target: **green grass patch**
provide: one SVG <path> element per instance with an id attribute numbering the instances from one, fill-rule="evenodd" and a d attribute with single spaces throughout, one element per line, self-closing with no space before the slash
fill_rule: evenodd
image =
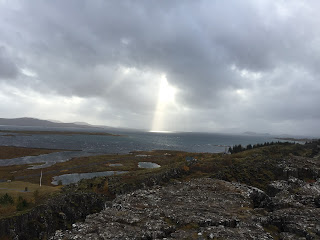
<path id="1" fill-rule="evenodd" d="M 50 197 L 60 193 L 61 187 L 40 186 L 36 184 L 29 183 L 27 182 L 16 181 L 12 182 L 4 182 L 0 183 L 0 218 L 14 215 L 22 211 L 28 210 L 37 205 L 44 203 Z"/>

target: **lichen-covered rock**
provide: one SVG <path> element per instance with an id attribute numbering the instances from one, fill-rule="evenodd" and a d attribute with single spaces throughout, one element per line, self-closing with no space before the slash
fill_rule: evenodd
<path id="1" fill-rule="evenodd" d="M 302 239 L 320 239 L 320 225 L 319 221 L 320 217 L 320 208 L 286 208 L 287 209 L 282 209 L 274 211 L 273 213 L 269 214 L 268 219 L 268 223 L 278 227 L 279 231 L 286 232 L 293 234 L 298 237 L 305 237 Z"/>
<path id="2" fill-rule="evenodd" d="M 284 159 L 278 163 L 278 169 L 279 169 L 282 176 L 278 176 L 287 180 L 291 177 L 302 179 L 315 179 L 320 178 L 320 163 L 317 158 L 308 158 L 296 156 L 292 156 Z"/>
<path id="3" fill-rule="evenodd" d="M 204 178 L 205 179 L 195 179 L 188 182 L 177 182 L 165 187 L 161 187 L 157 186 L 149 189 L 141 190 L 118 196 L 113 202 L 112 207 L 107 208 L 101 212 L 93 215 L 88 216 L 85 222 L 75 224 L 71 231 L 60 232 L 59 230 L 51 239 L 160 239 L 164 238 L 171 239 L 182 239 L 186 238 L 203 239 L 213 239 L 217 238 L 228 239 L 272 239 L 272 237 L 253 216 L 260 217 L 262 212 L 254 209 L 256 202 L 263 202 L 267 196 L 261 190 L 237 183 L 232 183 L 220 180 Z"/>
<path id="4" fill-rule="evenodd" d="M 320 179 L 312 183 L 308 183 L 299 179 L 291 177 L 287 181 L 283 180 L 277 181 L 272 182 L 268 187 L 268 191 L 267 191 L 270 195 L 274 195 L 273 199 L 274 209 L 293 208 L 299 208 L 307 206 L 312 207 L 319 207 L 320 185 Z"/>
<path id="5" fill-rule="evenodd" d="M 274 181 L 270 184 L 274 197 L 270 197 L 264 192 L 259 189 L 243 184 L 207 178 L 195 179 L 188 182 L 174 182 L 167 186 L 157 186 L 147 189 L 142 189 L 116 197 L 102 212 L 88 216 L 84 222 L 74 224 L 71 230 L 57 232 L 52 238 L 53 240 L 62 239 L 276 239 L 320 239 L 320 226 L 319 222 L 320 216 L 319 200 L 320 192 L 320 181 L 307 182 L 291 177 L 287 180 Z"/>
<path id="6" fill-rule="evenodd" d="M 281 233 L 280 235 L 281 239 L 320 239 L 320 210 L 318 207 L 318 197 L 320 194 L 320 181 L 318 180 L 312 183 L 305 182 L 296 178 L 290 178 L 286 181 L 276 181 L 270 184 L 271 186 L 275 186 L 283 190 L 276 193 L 273 199 L 275 211 L 268 213 L 268 214 L 263 225 L 271 225 L 276 226 Z"/>

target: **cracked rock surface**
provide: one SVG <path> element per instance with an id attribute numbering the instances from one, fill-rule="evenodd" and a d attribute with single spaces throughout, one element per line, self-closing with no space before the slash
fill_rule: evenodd
<path id="1" fill-rule="evenodd" d="M 278 193 L 272 198 L 274 206 L 274 210 L 267 215 L 266 221 L 265 225 L 269 224 L 277 227 L 280 232 L 280 239 L 320 239 L 320 213 L 319 202 L 320 190 L 320 179 L 312 183 L 307 183 L 299 179 L 291 177 L 286 181 L 283 180 L 279 181 L 275 181 L 268 186 L 272 194 L 276 192 Z"/>
<path id="2" fill-rule="evenodd" d="M 140 190 L 130 193 L 118 196 L 105 210 L 97 214 L 89 215 L 84 222 L 73 224 L 72 230 L 64 231 L 57 231 L 51 239 L 173 239 L 213 239 L 217 238 L 228 239 L 273 239 L 271 235 L 266 231 L 258 220 L 267 214 L 266 209 L 253 207 L 263 205 L 268 202 L 268 196 L 261 190 L 238 183 L 232 183 L 220 180 L 205 178 L 201 179 L 194 179 L 188 182 L 176 182 L 168 186 L 162 187 L 156 186 L 150 189 Z"/>
<path id="3" fill-rule="evenodd" d="M 63 231 L 57 231 L 51 239 L 55 240 L 62 239 L 284 239 L 320 239 L 320 180 L 309 183 L 291 176 L 288 180 L 273 181 L 269 186 L 267 193 L 257 188 L 235 182 L 229 182 L 215 179 L 205 178 L 194 179 L 188 182 L 180 182 L 176 181 L 167 186 L 155 186 L 149 189 L 138 190 L 131 193 L 120 195 L 111 202 L 107 202 L 105 210 L 99 213 L 87 216 L 85 222 L 80 222 L 73 225 L 71 230 Z"/>

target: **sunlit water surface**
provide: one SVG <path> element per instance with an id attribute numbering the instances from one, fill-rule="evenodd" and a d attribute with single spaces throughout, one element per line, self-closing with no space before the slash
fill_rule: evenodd
<path id="1" fill-rule="evenodd" d="M 258 136 L 234 135 L 207 133 L 167 133 L 145 132 L 137 132 L 113 131 L 112 133 L 123 135 L 121 136 L 85 135 L 86 131 L 91 132 L 98 131 L 96 132 L 107 131 L 100 129 L 85 129 L 65 128 L 61 129 L 57 128 L 47 128 L 0 126 L 0 130 L 55 130 L 83 131 L 84 135 L 56 135 L 52 134 L 46 135 L 27 135 L 15 134 L 15 136 L 2 136 L 6 133 L 0 133 L 0 146 L 16 146 L 55 149 L 76 150 L 74 151 L 66 151 L 38 156 L 33 156 L 11 159 L 0 160 L 0 166 L 4 166 L 16 164 L 33 164 L 42 163 L 42 165 L 36 165 L 32 168 L 40 168 L 49 166 L 57 162 L 63 162 L 75 157 L 94 155 L 124 153 L 142 150 L 148 151 L 153 150 L 178 150 L 192 152 L 209 152 L 213 153 L 226 151 L 224 146 L 231 146 L 237 144 L 247 145 L 248 144 L 262 143 L 268 141 L 276 141 L 272 136 Z"/>

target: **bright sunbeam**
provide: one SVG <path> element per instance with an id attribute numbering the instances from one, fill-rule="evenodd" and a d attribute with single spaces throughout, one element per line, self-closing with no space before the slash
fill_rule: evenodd
<path id="1" fill-rule="evenodd" d="M 158 95 L 157 106 L 155 110 L 153 122 L 151 131 L 149 132 L 171 132 L 167 130 L 169 128 L 165 125 L 168 113 L 169 112 L 165 110 L 173 104 L 174 104 L 174 101 L 176 90 L 174 87 L 170 86 L 167 80 L 165 75 L 163 75 L 160 80 L 159 89 Z"/>
<path id="2" fill-rule="evenodd" d="M 162 76 L 161 79 L 159 91 L 158 101 L 162 104 L 166 104 L 174 101 L 175 89 L 169 85 L 169 84 L 165 76 Z"/>

